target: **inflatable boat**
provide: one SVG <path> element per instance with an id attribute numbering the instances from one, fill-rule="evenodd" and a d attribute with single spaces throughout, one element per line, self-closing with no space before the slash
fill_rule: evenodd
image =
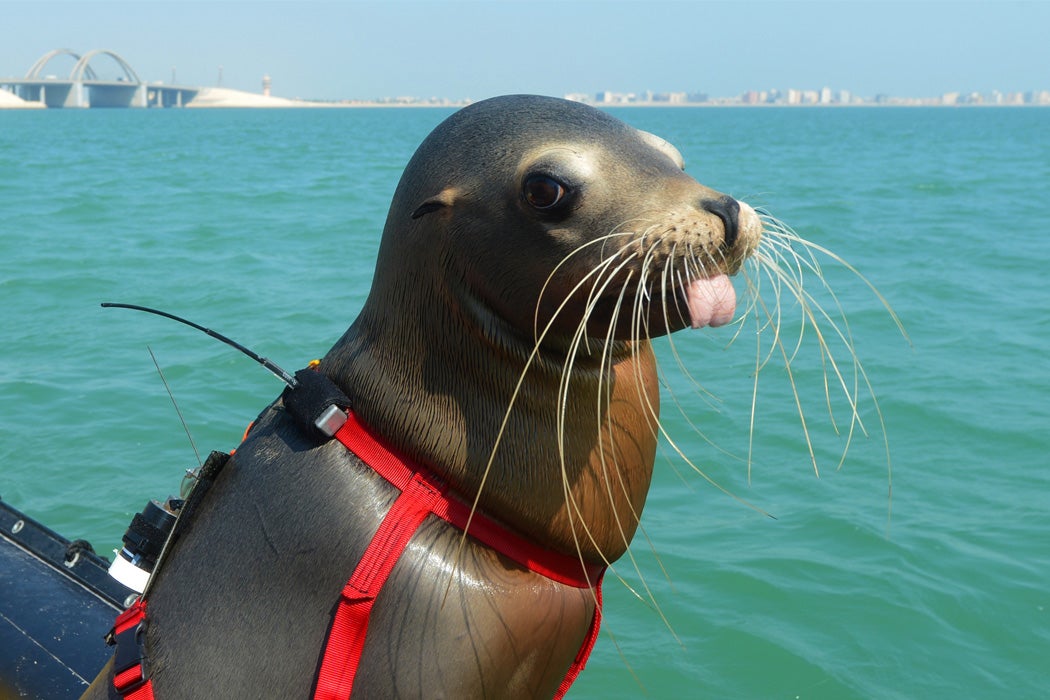
<path id="1" fill-rule="evenodd" d="M 135 592 L 109 575 L 110 562 L 94 553 L 90 545 L 82 540 L 68 540 L 0 499 L 0 698 L 66 699 L 79 697 L 114 652 L 103 639 L 113 625 L 115 617 L 136 596 Z"/>

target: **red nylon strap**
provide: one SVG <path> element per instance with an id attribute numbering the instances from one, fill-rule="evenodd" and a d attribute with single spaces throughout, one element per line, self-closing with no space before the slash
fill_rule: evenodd
<path id="1" fill-rule="evenodd" d="M 601 582 L 605 567 L 585 565 L 573 558 L 541 548 L 480 513 L 471 514 L 470 506 L 450 496 L 443 484 L 389 449 L 374 436 L 350 413 L 347 421 L 334 437 L 402 492 L 390 508 L 343 591 L 326 644 L 314 696 L 315 700 L 345 700 L 349 698 L 364 646 L 370 615 L 375 599 L 411 537 L 431 512 L 464 531 L 478 540 L 535 572 L 566 585 L 595 590 L 596 607 L 586 636 L 554 698 L 562 698 L 583 669 L 597 638 L 601 616 Z"/>
<path id="2" fill-rule="evenodd" d="M 417 475 L 404 488 L 401 494 L 390 508 L 362 558 L 342 592 L 342 597 L 334 618 L 325 649 L 314 696 L 318 700 L 346 700 L 349 696 L 363 649 L 371 612 L 375 599 L 409 540 L 441 496 L 439 492 L 422 476 Z"/>
<path id="3" fill-rule="evenodd" d="M 594 587 L 595 595 L 595 609 L 589 629 L 583 643 L 567 673 L 554 696 L 555 700 L 561 700 L 584 668 L 597 639 L 600 627 L 602 604 L 602 595 L 601 586 L 604 570 Z"/>
<path id="4" fill-rule="evenodd" d="M 131 667 L 119 670 L 115 669 L 113 683 L 115 691 L 123 698 L 127 700 L 154 700 L 151 681 L 148 677 L 142 684 L 143 675 L 141 663 L 137 663 Z M 145 620 L 146 602 L 139 599 L 117 617 L 113 632 L 114 636 L 130 630 L 134 630 Z"/>
<path id="5" fill-rule="evenodd" d="M 579 588 L 594 588 L 604 572 L 604 566 L 584 565 L 579 559 L 545 549 L 523 538 L 480 512 L 471 513 L 471 506 L 448 494 L 446 486 L 433 479 L 428 479 L 441 494 L 433 509 L 435 514 L 469 535 L 531 570 L 557 582 Z M 425 471 L 392 451 L 364 427 L 351 411 L 346 422 L 334 437 L 393 485 L 403 491 L 411 479 Z"/>

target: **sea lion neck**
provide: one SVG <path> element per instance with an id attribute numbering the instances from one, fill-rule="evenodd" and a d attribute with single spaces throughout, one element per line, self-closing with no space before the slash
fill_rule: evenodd
<path id="1" fill-rule="evenodd" d="M 658 403 L 651 351 L 647 344 L 611 343 L 607 349 L 591 340 L 591 353 L 580 352 L 567 364 L 564 340 L 536 353 L 527 333 L 513 331 L 481 305 L 458 301 L 459 294 L 448 286 L 407 297 L 398 284 L 388 287 L 377 281 L 359 317 L 322 361 L 321 368 L 349 396 L 360 419 L 397 449 L 446 480 L 459 495 L 470 502 L 480 492 L 480 508 L 543 545 L 575 555 L 579 546 L 591 562 L 617 559 L 633 535 L 649 483 L 655 443 L 652 419 L 645 416 Z M 404 305 L 401 314 L 388 312 L 398 304 Z M 648 396 L 652 406 L 642 406 L 641 396 Z M 579 503 L 567 506 L 566 493 Z"/>

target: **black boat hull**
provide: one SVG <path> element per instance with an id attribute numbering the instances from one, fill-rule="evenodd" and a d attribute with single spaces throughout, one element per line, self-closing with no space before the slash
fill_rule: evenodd
<path id="1" fill-rule="evenodd" d="M 85 549 L 81 543 L 70 541 L 0 500 L 0 698 L 66 699 L 79 697 L 112 655 L 112 648 L 106 645 L 103 637 L 112 626 L 116 616 L 133 597 L 133 592 L 108 576 L 108 561 Z"/>

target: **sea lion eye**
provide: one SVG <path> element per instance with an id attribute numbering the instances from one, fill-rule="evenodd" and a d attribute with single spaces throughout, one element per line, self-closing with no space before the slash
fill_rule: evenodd
<path id="1" fill-rule="evenodd" d="M 547 210 L 552 208 L 563 200 L 568 191 L 566 186 L 548 175 L 532 174 L 525 178 L 523 185 L 523 195 L 527 203 L 536 209 Z"/>

